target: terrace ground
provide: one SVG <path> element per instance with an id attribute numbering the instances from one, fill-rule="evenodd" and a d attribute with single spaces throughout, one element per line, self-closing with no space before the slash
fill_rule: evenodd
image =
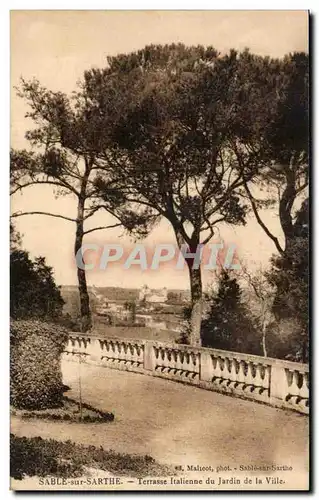
<path id="1" fill-rule="evenodd" d="M 286 482 L 281 486 L 276 485 L 275 489 L 287 487 L 307 489 L 308 451 L 308 418 L 297 413 L 283 410 L 158 378 L 81 364 L 82 397 L 84 401 L 102 410 L 115 412 L 115 422 L 103 424 L 74 424 L 62 422 L 24 421 L 12 416 L 11 431 L 18 436 L 38 436 L 63 440 L 70 439 L 74 442 L 97 446 L 125 453 L 149 454 L 159 462 L 181 466 L 186 473 L 188 465 L 201 466 L 224 467 L 223 477 L 266 476 L 280 477 Z M 64 382 L 70 386 L 69 397 L 78 398 L 79 388 L 78 364 L 66 361 L 63 365 Z M 241 467 L 271 465 L 292 467 L 292 471 L 273 473 L 240 471 Z"/>

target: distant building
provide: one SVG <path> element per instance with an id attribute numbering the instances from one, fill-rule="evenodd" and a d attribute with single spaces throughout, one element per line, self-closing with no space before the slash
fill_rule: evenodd
<path id="1" fill-rule="evenodd" d="M 144 301 L 150 303 L 163 303 L 167 302 L 168 298 L 168 294 L 167 289 L 166 287 L 160 290 L 154 290 L 150 289 L 147 285 L 144 285 L 141 289 L 139 293 L 139 301 Z"/>

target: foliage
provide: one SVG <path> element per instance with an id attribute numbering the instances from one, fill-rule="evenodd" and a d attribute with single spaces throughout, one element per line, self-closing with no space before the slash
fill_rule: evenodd
<path id="1" fill-rule="evenodd" d="M 14 224 L 11 221 L 10 224 L 10 252 L 17 250 L 21 248 L 21 235 L 20 233 L 16 231 Z"/>
<path id="2" fill-rule="evenodd" d="M 100 166 L 96 162 L 96 152 L 102 147 L 105 131 L 99 119 L 99 115 L 88 109 L 86 97 L 80 92 L 75 92 L 71 98 L 60 92 L 53 92 L 41 86 L 40 82 L 22 80 L 17 93 L 29 107 L 26 116 L 33 120 L 33 128 L 25 133 L 32 150 L 11 150 L 11 173 L 10 186 L 12 195 L 35 185 L 51 185 L 57 198 L 68 195 L 76 202 L 76 218 L 59 213 L 54 213 L 45 211 L 19 212 L 12 214 L 11 218 L 29 215 L 41 215 L 58 218 L 74 224 L 74 254 L 77 255 L 81 248 L 84 236 L 98 230 L 124 225 L 129 230 L 135 230 L 132 221 L 132 213 L 126 213 L 123 204 L 123 197 L 118 189 L 112 183 L 108 184 L 107 199 L 101 204 L 94 185 Z M 85 270 L 77 267 L 80 304 L 81 330 L 85 332 L 90 329 L 92 325 L 89 296 L 87 287 Z M 115 218 L 115 222 L 106 226 L 94 226 L 93 217 L 100 210 L 106 210 Z M 106 171 L 104 167 L 104 175 L 106 178 Z"/>
<path id="3" fill-rule="evenodd" d="M 268 280 L 275 289 L 275 297 L 273 306 L 273 310 L 278 320 L 293 320 L 296 324 L 296 330 L 299 331 L 299 347 L 294 339 L 295 348 L 290 351 L 290 355 L 297 356 L 305 361 L 308 361 L 309 341 L 308 337 L 309 319 L 309 214 L 308 199 L 303 202 L 300 209 L 297 213 L 295 222 L 293 227 L 294 237 L 283 254 L 272 258 L 272 268 L 268 274 Z"/>
<path id="4" fill-rule="evenodd" d="M 250 208 L 246 190 L 267 168 L 271 159 L 271 152 L 266 138 L 271 134 L 285 88 L 286 73 L 290 70 L 289 62 L 250 54 L 247 50 L 240 53 L 233 50 L 222 56 L 212 47 L 187 47 L 181 44 L 162 45 L 150 45 L 136 52 L 107 59 L 110 66 L 102 70 L 92 70 L 85 73 L 84 87 L 94 112 L 98 111 L 105 121 L 105 128 L 112 123 L 107 147 L 101 150 L 99 158 L 107 164 L 117 166 L 104 177 L 102 171 L 95 184 L 102 199 L 107 200 L 107 188 L 110 178 L 123 194 L 128 205 L 148 218 L 148 230 L 163 216 L 172 226 L 179 246 L 195 251 L 200 243 L 208 243 L 221 223 L 236 225 L 245 223 L 247 213 Z M 192 301 L 192 340 L 198 344 L 201 311 L 202 287 L 200 271 L 191 272 L 193 258 L 186 258 L 190 273 Z"/>
<path id="5" fill-rule="evenodd" d="M 129 319 L 130 324 L 134 324 L 136 320 L 136 311 L 137 305 L 136 307 L 136 303 L 133 299 L 133 301 L 126 301 L 124 304 L 124 309 L 128 311 L 129 311 L 130 315 Z"/>
<path id="6" fill-rule="evenodd" d="M 269 345 L 268 333 L 274 327 L 275 319 L 272 309 L 274 298 L 274 289 L 270 284 L 265 271 L 262 267 L 251 272 L 245 263 L 241 261 L 240 266 L 240 278 L 248 285 L 247 292 L 243 298 L 245 303 L 249 309 L 251 315 L 257 328 L 262 332 L 262 344 L 263 354 L 266 358 L 269 355 L 272 357 L 278 357 L 273 354 L 269 354 L 270 351 L 274 352 L 274 346 Z"/>
<path id="7" fill-rule="evenodd" d="M 16 249 L 11 252 L 10 261 L 10 296 L 11 294 L 10 309 L 11 317 L 15 319 L 36 317 L 49 318 L 53 319 L 61 316 L 64 302 L 62 298 L 60 290 L 55 284 L 53 275 L 52 268 L 47 265 L 44 257 L 39 257 L 32 261 L 27 251 Z"/>
<path id="8" fill-rule="evenodd" d="M 265 152 L 269 160 L 256 179 L 260 192 L 265 189 L 267 193 L 267 198 L 257 199 L 253 190 L 245 183 L 245 190 L 257 221 L 269 238 L 273 241 L 278 252 L 282 255 L 294 237 L 293 222 L 297 206 L 307 195 L 309 179 L 309 56 L 304 53 L 295 53 L 285 56 L 281 63 L 281 71 L 278 76 L 280 83 L 276 90 L 278 97 L 277 108 L 267 127 L 264 139 Z M 260 216 L 260 208 L 273 205 L 278 212 L 282 231 L 284 236 L 284 244 L 281 243 L 276 235 L 272 233 Z"/>
<path id="9" fill-rule="evenodd" d="M 31 106 L 28 115 L 38 127 L 27 133 L 27 140 L 41 152 L 11 151 L 12 194 L 32 184 L 51 184 L 56 190 L 57 196 L 71 194 L 77 198 L 77 219 L 57 214 L 34 212 L 61 218 L 76 223 L 75 252 L 81 247 L 84 235 L 106 227 L 85 227 L 97 211 L 105 210 L 114 217 L 115 223 L 107 227 L 121 226 L 138 237 L 145 236 L 163 216 L 171 223 L 179 246 L 195 251 L 200 243 L 208 244 L 221 223 L 234 225 L 245 224 L 247 214 L 251 209 L 264 231 L 274 242 L 278 251 L 284 253 L 278 238 L 271 233 L 260 217 L 260 209 L 274 204 L 273 191 L 278 195 L 279 214 L 286 244 L 291 238 L 294 202 L 308 187 L 308 55 L 301 53 L 290 54 L 281 59 L 257 56 L 246 50 L 239 52 L 232 50 L 222 55 L 212 47 L 187 47 L 182 44 L 150 45 L 141 50 L 108 58 L 108 66 L 104 69 L 93 69 L 85 72 L 79 91 L 70 100 L 65 94 L 44 89 L 38 81 L 27 82 L 22 80 L 19 94 Z M 193 258 L 186 258 L 190 276 L 192 307 L 191 320 L 192 342 L 199 343 L 202 302 L 201 272 L 192 270 Z M 85 271 L 78 269 L 82 325 L 83 332 L 90 329 L 92 323 Z M 272 194 L 262 199 L 256 199 L 256 185 Z"/>
<path id="10" fill-rule="evenodd" d="M 10 336 L 11 351 L 10 360 L 10 367 L 11 403 L 18 408 L 31 409 L 43 409 L 61 406 L 63 389 L 60 359 L 68 337 L 68 331 L 57 325 L 34 320 L 11 321 Z"/>
<path id="11" fill-rule="evenodd" d="M 294 318 L 282 318 L 268 325 L 266 334 L 267 336 L 267 352 L 269 357 L 288 360 L 296 362 L 306 363 L 309 361 L 308 356 L 308 347 L 305 341 L 306 341 L 305 335 L 297 320 Z"/>
<path id="12" fill-rule="evenodd" d="M 87 403 L 81 402 L 81 410 L 80 412 L 79 403 L 63 395 L 62 406 L 58 408 L 43 410 L 35 410 L 29 411 L 12 409 L 12 415 L 17 415 L 23 419 L 30 419 L 35 418 L 40 419 L 57 421 L 57 420 L 77 422 L 81 421 L 84 423 L 93 423 L 91 422 L 102 423 L 109 422 L 114 420 L 114 414 L 110 412 L 104 412 L 95 408 Z"/>
<path id="13" fill-rule="evenodd" d="M 220 274 L 217 293 L 212 292 L 208 299 L 211 306 L 206 318 L 202 322 L 202 326 L 201 333 L 203 346 L 233 351 L 261 355 L 261 336 L 254 324 L 250 314 L 241 299 L 241 290 L 236 278 L 232 277 L 230 272 L 223 269 Z"/>
<path id="14" fill-rule="evenodd" d="M 183 307 L 182 312 L 182 321 L 179 335 L 176 340 L 177 344 L 183 344 L 187 345 L 190 343 L 191 329 L 191 323 L 190 325 L 192 309 L 191 305 L 187 305 Z"/>
<path id="15" fill-rule="evenodd" d="M 43 477 L 47 476 L 66 477 L 77 477 L 85 474 L 85 467 L 89 467 L 107 471 L 115 475 L 135 477 L 175 475 L 173 471 L 167 466 L 158 464 L 150 455 L 141 456 L 117 453 L 111 450 L 107 451 L 100 447 L 79 445 L 69 440 L 64 442 L 51 439 L 47 440 L 40 437 L 29 438 L 17 436 L 10 434 L 10 473 L 11 477 L 22 480 L 25 475 Z"/>

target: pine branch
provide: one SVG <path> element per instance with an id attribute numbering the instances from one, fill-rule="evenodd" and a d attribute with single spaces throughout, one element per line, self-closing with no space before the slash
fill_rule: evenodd
<path id="1" fill-rule="evenodd" d="M 77 219 L 75 219 L 61 215 L 57 214 L 53 214 L 48 212 L 34 211 L 30 212 L 18 212 L 11 215 L 11 218 L 13 218 L 28 215 L 43 215 L 52 217 L 56 218 L 60 218 L 65 220 L 73 222 L 77 222 Z"/>

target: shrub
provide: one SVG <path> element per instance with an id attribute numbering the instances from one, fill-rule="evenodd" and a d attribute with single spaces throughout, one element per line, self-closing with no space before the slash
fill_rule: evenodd
<path id="1" fill-rule="evenodd" d="M 10 307 L 11 317 L 15 319 L 24 319 L 34 317 L 49 318 L 53 320 L 61 316 L 64 303 L 60 289 L 55 283 L 52 268 L 47 265 L 44 257 L 39 257 L 32 261 L 29 256 L 28 252 L 16 248 L 11 252 L 10 259 Z"/>
<path id="2" fill-rule="evenodd" d="M 48 475 L 58 477 L 74 477 L 83 475 L 87 466 L 107 471 L 115 475 L 138 477 L 176 475 L 171 467 L 157 463 L 154 458 L 148 455 L 142 456 L 117 453 L 112 450 L 105 450 L 101 447 L 87 446 L 75 443 L 69 440 L 64 442 L 38 437 L 29 438 L 16 436 L 11 433 L 10 438 L 10 475 L 16 479 L 23 479 L 24 475 L 44 477 Z"/>
<path id="3" fill-rule="evenodd" d="M 82 421 L 80 415 L 79 404 L 78 402 L 63 395 L 62 407 L 44 410 L 34 410 L 16 409 L 12 411 L 12 414 L 18 415 L 23 419 L 32 419 L 32 418 L 52 420 L 66 420 L 74 422 L 80 422 L 99 423 L 112 422 L 114 419 L 114 414 L 110 412 L 104 412 L 90 405 L 83 402 L 82 405 Z"/>
<path id="4" fill-rule="evenodd" d="M 54 440 L 44 440 L 40 437 L 31 438 L 23 437 L 18 437 L 11 434 L 10 437 L 10 476 L 19 480 L 23 479 L 24 475 L 32 476 L 36 475 L 42 477 L 49 475 L 61 477 L 70 477 L 79 475 L 83 472 L 83 468 L 67 461 L 61 461 L 58 452 L 58 446 L 54 446 Z"/>
<path id="5" fill-rule="evenodd" d="M 13 405 L 19 408 L 30 409 L 43 409 L 61 406 L 62 401 L 63 387 L 60 360 L 68 334 L 65 329 L 55 324 L 45 323 L 35 320 L 12 321 L 10 334 L 11 340 L 11 376 L 10 380 L 11 388 L 10 400 Z"/>

